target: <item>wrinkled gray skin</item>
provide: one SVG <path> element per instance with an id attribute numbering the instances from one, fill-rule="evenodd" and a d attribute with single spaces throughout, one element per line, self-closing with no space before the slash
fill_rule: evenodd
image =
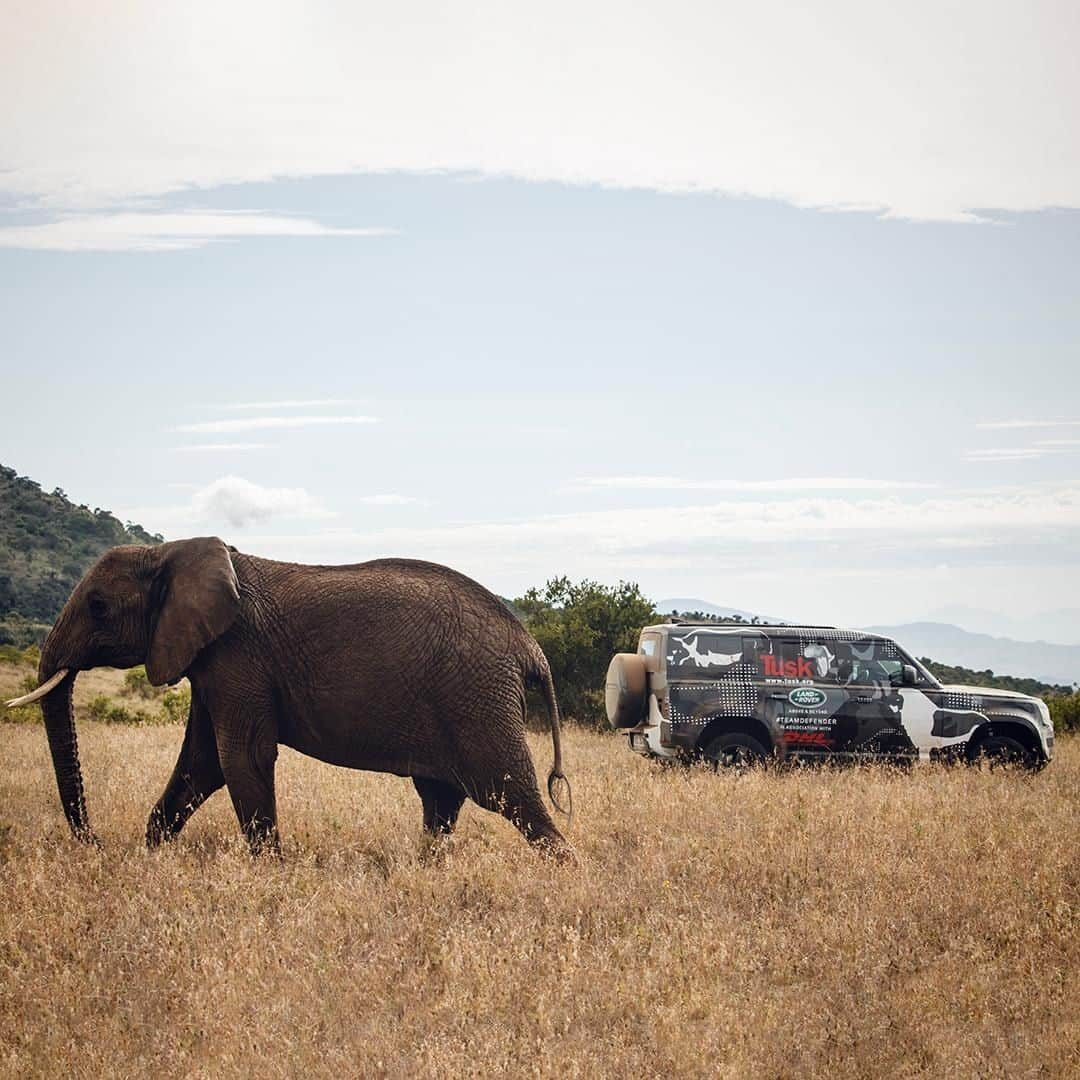
<path id="1" fill-rule="evenodd" d="M 150 682 L 158 686 L 188 676 L 193 699 L 185 737 L 173 774 L 148 820 L 147 841 L 151 847 L 175 836 L 202 802 L 224 784 L 253 850 L 278 847 L 274 770 L 279 743 L 332 764 L 410 776 L 422 801 L 424 828 L 433 834 L 452 831 L 465 797 L 509 817 L 529 841 L 561 849 L 566 845 L 543 804 L 524 734 L 525 687 L 539 685 L 549 708 L 555 755 L 547 790 L 562 775 L 558 713 L 548 664 L 538 644 L 495 596 L 462 574 L 430 563 L 392 558 L 339 568 L 280 563 L 241 554 L 215 538 L 199 538 L 150 547 L 118 547 L 107 552 L 77 585 L 44 645 L 38 674 L 42 682 L 64 667 L 72 672 L 41 702 L 63 809 L 76 837 L 96 842 L 87 817 L 72 708 L 75 672 L 103 665 L 125 668 L 145 662 Z"/>

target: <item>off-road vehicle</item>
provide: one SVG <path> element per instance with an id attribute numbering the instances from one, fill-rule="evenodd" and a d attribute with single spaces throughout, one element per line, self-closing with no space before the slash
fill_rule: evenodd
<path id="1" fill-rule="evenodd" d="M 945 757 L 1039 768 L 1052 758 L 1054 737 L 1048 709 L 1043 700 L 1018 693 L 981 687 L 945 686 L 891 639 L 864 632 L 821 627 L 724 625 L 705 623 L 667 623 L 643 628 L 637 653 L 618 653 L 609 665 L 605 691 L 608 720 L 627 735 L 632 750 L 656 758 L 703 758 L 719 765 L 747 764 L 770 759 L 888 759 L 896 762 Z"/>

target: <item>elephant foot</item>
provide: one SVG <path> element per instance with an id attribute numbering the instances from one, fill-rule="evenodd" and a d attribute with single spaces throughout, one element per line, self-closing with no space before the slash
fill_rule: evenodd
<path id="1" fill-rule="evenodd" d="M 155 807 L 148 819 L 145 836 L 147 849 L 152 850 L 172 840 L 178 830 L 170 826 L 165 813 L 160 807 Z"/>
<path id="2" fill-rule="evenodd" d="M 559 839 L 543 838 L 533 842 L 533 848 L 559 865 L 576 866 L 580 865 L 580 861 L 576 851 L 570 843 L 560 836 Z"/>
<path id="3" fill-rule="evenodd" d="M 246 837 L 248 841 L 250 852 L 253 858 L 268 858 L 279 860 L 283 857 L 280 836 L 275 826 L 267 826 L 253 825 L 246 830 Z"/>
<path id="4" fill-rule="evenodd" d="M 441 830 L 436 832 L 426 831 L 422 833 L 419 841 L 418 858 L 421 865 L 427 865 L 438 866 L 445 862 L 457 843 L 450 832 Z"/>

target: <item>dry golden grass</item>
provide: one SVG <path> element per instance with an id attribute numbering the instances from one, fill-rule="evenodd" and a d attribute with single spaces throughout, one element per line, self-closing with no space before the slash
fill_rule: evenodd
<path id="1" fill-rule="evenodd" d="M 30 725 L 0 725 L 0 1070 L 9 1075 L 314 1076 L 388 1075 L 635 1076 L 1076 1076 L 1080 1067 L 1080 943 L 1077 932 L 1080 741 L 1065 741 L 1050 769 L 1034 777 L 923 767 L 909 774 L 855 769 L 729 776 L 657 767 L 630 754 L 620 739 L 571 731 L 566 754 L 578 813 L 571 832 L 579 865 L 557 865 L 536 855 L 504 821 L 467 804 L 457 836 L 434 856 L 422 850 L 419 801 L 407 780 L 331 768 L 283 749 L 277 769 L 285 858 L 252 861 L 245 852 L 225 792 L 215 795 L 173 846 L 149 854 L 141 845 L 145 818 L 173 763 L 183 730 L 81 725 L 91 817 L 106 846 L 101 853 L 74 844 L 63 825 L 42 730 Z M 546 773 L 551 744 L 532 739 L 538 768 Z"/>

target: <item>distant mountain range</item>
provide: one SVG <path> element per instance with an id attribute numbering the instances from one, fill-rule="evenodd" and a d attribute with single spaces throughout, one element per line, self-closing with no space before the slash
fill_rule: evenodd
<path id="1" fill-rule="evenodd" d="M 893 638 L 912 654 L 983 672 L 989 670 L 999 674 L 1032 678 L 1050 683 L 1069 684 L 1080 682 L 1080 645 L 1058 644 L 977 633 L 949 623 L 922 621 L 901 624 L 868 626 L 863 629 Z M 661 614 L 696 612 L 721 618 L 737 616 L 749 622 L 755 618 L 764 623 L 782 623 L 788 620 L 718 605 L 695 598 L 673 598 L 661 601 L 655 606 Z"/>
<path id="2" fill-rule="evenodd" d="M 1023 616 L 1012 613 L 960 605 L 949 605 L 926 612 L 922 621 L 950 624 L 993 636 L 1023 640 L 1046 641 L 1061 644 L 1080 645 L 1080 608 L 1063 608 L 1041 611 L 1032 615 Z"/>
<path id="3" fill-rule="evenodd" d="M 1049 682 L 1068 684 L 1080 682 L 1080 646 L 1055 644 L 1039 641 L 1025 641 L 970 632 L 952 624 L 931 622 L 915 622 L 890 626 L 872 626 L 865 629 L 894 638 L 906 649 L 920 657 L 929 656 L 974 669 L 1031 677 Z"/>

